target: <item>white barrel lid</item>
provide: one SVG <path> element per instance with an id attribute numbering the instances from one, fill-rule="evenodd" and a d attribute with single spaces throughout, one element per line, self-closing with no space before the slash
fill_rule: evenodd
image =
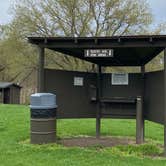
<path id="1" fill-rule="evenodd" d="M 36 94 L 32 94 L 30 98 L 30 108 L 33 109 L 48 109 L 57 108 L 56 99 L 56 95 L 51 93 L 34 93 Z"/>

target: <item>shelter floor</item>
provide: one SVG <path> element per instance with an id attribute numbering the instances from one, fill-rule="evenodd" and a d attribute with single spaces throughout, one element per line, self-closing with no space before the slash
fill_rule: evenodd
<path id="1" fill-rule="evenodd" d="M 76 147 L 74 146 L 83 147 L 89 147 L 93 146 L 110 147 L 120 145 L 126 145 L 133 144 L 131 145 L 135 144 L 135 140 L 134 138 L 122 137 L 124 138 L 120 137 L 122 138 L 116 137 L 102 137 L 98 138 L 92 137 L 79 137 L 75 138 L 66 138 L 59 140 L 59 143 L 67 147 Z"/>

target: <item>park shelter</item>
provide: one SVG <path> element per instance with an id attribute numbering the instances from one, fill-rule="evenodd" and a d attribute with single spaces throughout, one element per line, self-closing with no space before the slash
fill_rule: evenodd
<path id="1" fill-rule="evenodd" d="M 38 92 L 47 92 L 56 93 L 58 106 L 57 114 L 57 118 L 96 118 L 96 136 L 100 137 L 100 122 L 101 118 L 129 118 L 127 119 L 136 118 L 136 143 L 143 143 L 144 139 L 144 120 L 148 120 L 165 125 L 164 126 L 164 143 L 165 155 L 166 153 L 166 66 L 163 71 L 149 72 L 145 72 L 145 65 L 164 50 L 164 67 L 166 63 L 166 35 L 145 35 L 143 36 L 124 36 L 102 37 L 28 37 L 29 42 L 38 46 L 39 50 L 39 61 L 38 84 Z M 44 51 L 45 48 L 65 54 L 65 56 L 70 56 L 90 62 L 97 65 L 98 69 L 97 73 L 93 73 L 73 71 L 63 71 L 44 68 L 44 62 L 45 58 Z M 128 80 L 127 84 L 121 85 L 114 85 L 112 81 L 113 73 L 102 73 L 102 68 L 103 68 L 108 66 L 133 66 L 140 67 L 140 73 L 127 73 Z M 85 51 L 89 49 L 93 50 L 98 49 L 112 49 L 114 54 L 112 57 L 91 57 L 85 56 Z M 77 79 L 75 84 L 72 83 Z M 77 85 L 78 81 L 81 85 Z"/>
<path id="2" fill-rule="evenodd" d="M 7 104 L 20 104 L 20 93 L 21 87 L 18 85 L 11 82 L 0 82 L 0 103 Z"/>

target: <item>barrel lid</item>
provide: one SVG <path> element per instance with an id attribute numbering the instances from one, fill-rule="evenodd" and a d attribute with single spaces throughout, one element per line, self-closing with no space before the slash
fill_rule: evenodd
<path id="1" fill-rule="evenodd" d="M 35 97 L 48 96 L 57 96 L 55 94 L 49 93 L 35 93 L 31 95 L 31 97 L 35 96 Z"/>
<path id="2" fill-rule="evenodd" d="M 57 107 L 56 100 L 56 95 L 51 93 L 34 93 L 36 94 L 32 94 L 30 100 L 30 108 L 33 109 L 50 109 L 55 108 Z"/>

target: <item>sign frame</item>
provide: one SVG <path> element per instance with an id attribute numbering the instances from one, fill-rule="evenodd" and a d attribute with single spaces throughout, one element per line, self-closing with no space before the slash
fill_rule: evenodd
<path id="1" fill-rule="evenodd" d="M 114 56 L 114 50 L 112 49 L 88 49 L 84 50 L 84 57 L 89 58 L 109 58 L 109 57 L 113 58 Z"/>
<path id="2" fill-rule="evenodd" d="M 129 85 L 129 74 L 127 73 L 112 73 L 111 76 L 111 84 L 114 85 Z"/>
<path id="3" fill-rule="evenodd" d="M 84 78 L 83 77 L 75 76 L 74 76 L 74 86 L 84 86 Z"/>

